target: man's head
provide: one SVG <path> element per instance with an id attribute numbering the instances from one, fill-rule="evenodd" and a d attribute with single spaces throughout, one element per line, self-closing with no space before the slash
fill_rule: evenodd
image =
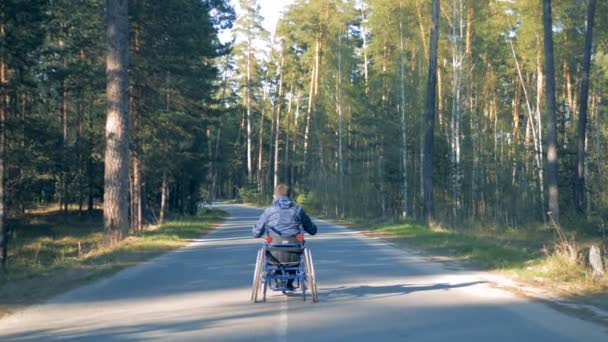
<path id="1" fill-rule="evenodd" d="M 274 197 L 289 197 L 290 193 L 290 189 L 288 185 L 280 183 L 281 184 L 277 184 L 274 189 Z"/>

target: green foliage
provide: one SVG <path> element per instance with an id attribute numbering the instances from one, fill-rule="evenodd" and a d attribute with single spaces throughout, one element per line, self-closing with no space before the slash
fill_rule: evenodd
<path id="1" fill-rule="evenodd" d="M 239 196 L 241 200 L 245 203 L 257 203 L 260 199 L 260 194 L 256 186 L 251 185 L 239 189 Z"/>

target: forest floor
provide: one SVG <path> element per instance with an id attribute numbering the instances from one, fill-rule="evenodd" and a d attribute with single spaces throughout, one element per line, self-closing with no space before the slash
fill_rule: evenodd
<path id="1" fill-rule="evenodd" d="M 186 216 L 173 218 L 161 226 L 147 226 L 142 234 L 133 235 L 111 247 L 103 246 L 103 219 L 101 210 L 96 210 L 90 213 L 81 213 L 69 210 L 67 216 L 56 210 L 40 210 L 28 213 L 20 219 L 10 222 L 13 233 L 9 249 L 9 265 L 4 272 L 0 271 L 0 317 L 30 305 L 114 273 L 127 267 L 135 265 L 167 252 L 184 246 L 212 229 L 223 221 L 224 213 L 218 210 L 206 210 L 195 217 Z"/>
<path id="2" fill-rule="evenodd" d="M 514 286 L 510 289 L 523 295 L 542 300 L 549 297 L 555 300 L 579 304 L 586 309 L 590 307 L 597 308 L 604 312 L 608 312 L 608 274 L 600 277 L 594 277 L 590 269 L 585 266 L 583 252 L 574 258 L 565 253 L 556 242 L 554 229 L 547 227 L 536 226 L 512 228 L 490 228 L 486 227 L 463 229 L 450 229 L 436 226 L 429 229 L 419 223 L 371 223 L 363 221 L 338 221 L 339 223 L 364 233 L 371 237 L 378 237 L 388 241 L 401 248 L 415 248 L 435 261 L 452 263 L 456 262 L 467 268 L 488 271 L 500 277 L 514 281 Z M 586 251 L 585 247 L 595 244 L 600 245 L 606 256 L 608 243 L 602 239 L 579 234 L 576 238 L 576 247 L 578 251 Z M 519 290 L 525 287 L 533 290 L 530 294 Z"/>

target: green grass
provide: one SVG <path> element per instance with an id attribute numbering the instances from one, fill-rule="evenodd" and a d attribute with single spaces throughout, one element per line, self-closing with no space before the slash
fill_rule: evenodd
<path id="1" fill-rule="evenodd" d="M 37 303 L 47 298 L 137 264 L 167 252 L 184 246 L 209 231 L 224 218 L 224 213 L 218 210 L 209 210 L 194 217 L 177 217 L 159 227 L 149 227 L 141 234 L 131 236 L 117 244 L 109 247 L 102 244 L 102 217 L 99 211 L 81 215 L 75 212 L 70 212 L 65 216 L 59 212 L 46 212 L 30 213 L 18 221 L 11 222 L 15 230 L 14 238 L 11 242 L 8 267 L 4 272 L 0 272 L 0 316 L 30 304 Z"/>
<path id="2" fill-rule="evenodd" d="M 535 250 L 516 241 L 497 236 L 481 236 L 472 232 L 465 232 L 434 227 L 429 229 L 417 223 L 405 223 L 396 225 L 378 226 L 375 231 L 386 233 L 410 243 L 414 246 L 437 253 L 453 256 L 472 261 L 485 268 L 498 269 L 521 267 L 527 262 L 543 257 L 540 251 Z"/>

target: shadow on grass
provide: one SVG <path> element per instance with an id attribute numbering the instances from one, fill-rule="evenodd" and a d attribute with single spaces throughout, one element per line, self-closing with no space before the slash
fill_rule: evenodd
<path id="1" fill-rule="evenodd" d="M 81 215 L 71 211 L 66 217 L 60 212 L 54 212 L 28 215 L 15 223 L 17 235 L 11 244 L 8 269 L 0 273 L 0 315 L 17 307 L 33 303 L 80 286 L 94 280 L 114 273 L 120 270 L 140 263 L 185 245 L 209 231 L 213 228 L 213 224 L 222 221 L 225 214 L 218 210 L 208 210 L 198 216 L 173 218 L 163 226 L 148 230 L 141 234 L 131 236 L 114 246 L 106 247 L 101 244 L 103 238 L 102 211 Z"/>

